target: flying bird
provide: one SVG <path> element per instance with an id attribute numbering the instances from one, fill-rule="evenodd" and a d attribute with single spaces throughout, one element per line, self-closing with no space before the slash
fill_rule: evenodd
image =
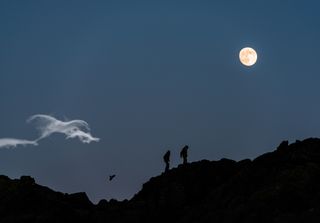
<path id="1" fill-rule="evenodd" d="M 109 181 L 112 181 L 114 179 L 116 175 L 114 174 L 109 176 Z"/>

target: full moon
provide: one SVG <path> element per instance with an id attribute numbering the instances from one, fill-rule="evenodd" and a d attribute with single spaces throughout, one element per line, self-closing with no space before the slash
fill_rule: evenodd
<path id="1" fill-rule="evenodd" d="M 242 49 L 239 54 L 239 58 L 242 64 L 246 66 L 252 66 L 256 63 L 257 59 L 257 54 L 255 50 L 249 47 L 246 47 Z"/>

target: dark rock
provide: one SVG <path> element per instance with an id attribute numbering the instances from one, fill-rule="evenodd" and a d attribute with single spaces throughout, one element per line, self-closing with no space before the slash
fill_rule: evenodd
<path id="1" fill-rule="evenodd" d="M 30 185 L 34 185 L 35 183 L 35 182 L 34 178 L 33 178 L 29 176 L 21 176 L 20 178 L 20 182 L 21 184 Z"/>
<path id="2" fill-rule="evenodd" d="M 87 196 L 86 193 L 82 192 L 78 193 L 76 193 L 68 195 L 66 195 L 66 201 L 71 205 L 74 207 L 79 208 L 85 209 L 92 208 L 93 206 L 93 205 Z"/>
<path id="3" fill-rule="evenodd" d="M 282 143 L 278 146 L 277 150 L 283 150 L 288 148 L 289 142 L 288 141 L 285 141 L 281 142 Z"/>

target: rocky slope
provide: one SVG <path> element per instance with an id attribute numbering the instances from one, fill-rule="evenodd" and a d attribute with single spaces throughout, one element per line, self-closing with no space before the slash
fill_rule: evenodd
<path id="1" fill-rule="evenodd" d="M 294 222 L 320 222 L 320 139 L 307 139 L 290 145 L 286 142 L 281 143 L 275 152 L 267 153 L 253 160 L 244 160 L 237 162 L 226 159 L 218 161 L 209 161 L 205 160 L 181 166 L 161 175 L 150 179 L 143 187 L 131 200 L 120 202 L 113 200 L 109 201 L 103 200 L 97 205 L 93 205 L 84 193 L 73 194 L 69 195 L 56 192 L 36 184 L 31 177 L 23 177 L 19 180 L 11 180 L 4 176 L 0 176 L 0 222 L 47 222 L 140 222 L 177 222 L 181 223 L 192 222 L 217 222 L 221 223 L 242 222 L 251 223 Z"/>

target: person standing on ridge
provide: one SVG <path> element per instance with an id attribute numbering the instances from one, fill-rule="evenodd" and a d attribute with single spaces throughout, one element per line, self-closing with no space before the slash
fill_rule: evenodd
<path id="1" fill-rule="evenodd" d="M 180 153 L 180 158 L 184 159 L 183 160 L 183 163 L 184 165 L 187 164 L 188 160 L 187 162 L 188 152 L 189 146 L 187 145 L 185 145 L 182 149 Z"/>
<path id="2" fill-rule="evenodd" d="M 170 150 L 168 150 L 163 157 L 163 159 L 166 165 L 165 168 L 165 172 L 168 172 L 170 167 Z"/>

